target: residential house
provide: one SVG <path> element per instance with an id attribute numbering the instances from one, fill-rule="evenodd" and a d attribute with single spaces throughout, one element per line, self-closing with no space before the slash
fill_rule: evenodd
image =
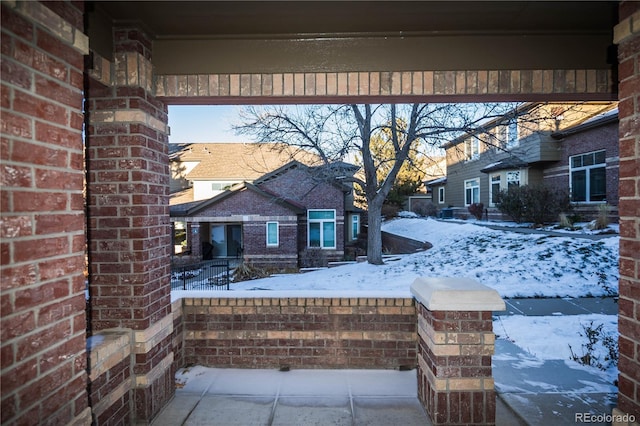
<path id="1" fill-rule="evenodd" d="M 353 206 L 352 186 L 345 184 L 345 178 L 356 173 L 357 167 L 344 163 L 325 165 L 308 165 L 296 160 L 291 160 L 285 164 L 251 179 L 258 167 L 248 163 L 249 170 L 229 170 L 231 176 L 225 177 L 218 171 L 210 176 L 199 173 L 195 175 L 202 181 L 212 181 L 214 176 L 220 181 L 229 182 L 227 188 L 222 188 L 209 198 L 171 204 L 171 220 L 177 231 L 184 230 L 185 247 L 191 254 L 205 259 L 218 258 L 239 258 L 248 263 L 262 267 L 291 268 L 324 264 L 331 260 L 342 260 L 345 255 L 345 247 L 356 240 L 361 227 L 361 211 Z M 264 164 L 276 164 L 280 154 L 268 159 L 269 151 L 263 148 L 249 147 L 263 151 L 260 157 Z M 230 143 L 225 146 L 214 146 L 207 149 L 225 150 Z M 246 178 L 239 182 L 232 182 L 239 176 Z M 186 176 L 193 176 L 194 167 Z"/>
<path id="2" fill-rule="evenodd" d="M 406 210 L 422 215 L 426 215 L 435 210 L 436 206 L 432 193 L 428 184 L 434 180 L 444 178 L 446 175 L 446 156 L 431 156 L 426 159 L 424 170 L 424 175 L 423 184 L 416 193 L 408 197 L 407 196 Z"/>
<path id="3" fill-rule="evenodd" d="M 512 186 L 543 184 L 569 192 L 577 212 L 587 220 L 596 214 L 598 205 L 606 203 L 613 207 L 613 217 L 617 216 L 618 195 L 617 191 L 618 165 L 617 103 L 587 102 L 578 104 L 550 103 L 529 103 L 501 118 L 486 123 L 476 132 L 463 135 L 444 145 L 447 161 L 447 176 L 429 181 L 427 185 L 443 217 L 469 217 L 468 206 L 474 203 L 483 203 L 488 218 L 505 219 L 496 208 L 496 194 Z"/>

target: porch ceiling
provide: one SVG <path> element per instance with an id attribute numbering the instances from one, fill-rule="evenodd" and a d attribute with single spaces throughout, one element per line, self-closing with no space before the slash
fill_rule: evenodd
<path id="1" fill-rule="evenodd" d="M 88 28 L 92 50 L 111 59 L 111 25 L 115 23 L 136 23 L 145 28 L 154 40 L 153 60 L 158 74 L 257 73 L 292 72 L 308 72 L 512 69 L 608 69 L 617 61 L 611 49 L 613 28 L 617 21 L 617 2 L 607 1 L 452 1 L 98 1 L 90 3 Z"/>
<path id="2" fill-rule="evenodd" d="M 610 33 L 615 23 L 617 6 L 616 2 L 536 1 L 125 1 L 97 1 L 97 7 L 116 21 L 142 21 L 156 39 L 183 38 L 257 36 L 334 36 L 338 34 L 386 33 L 429 32 L 468 34 L 469 33 L 538 33 L 542 32 L 561 33 Z"/>

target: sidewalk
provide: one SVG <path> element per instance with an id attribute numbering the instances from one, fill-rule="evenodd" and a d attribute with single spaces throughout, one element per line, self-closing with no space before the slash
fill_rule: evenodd
<path id="1" fill-rule="evenodd" d="M 602 377 L 585 368 L 578 366 L 571 367 L 563 360 L 539 360 L 519 347 L 505 339 L 497 339 L 492 366 L 498 397 L 528 425 L 575 425 L 584 413 L 595 415 L 609 415 L 616 404 L 617 387 L 604 381 Z M 613 298 L 581 298 L 579 299 L 505 299 L 507 308 L 506 312 L 496 313 L 496 317 L 504 315 L 520 315 L 535 316 L 595 314 L 618 315 L 617 299 Z M 607 425 L 611 423 L 601 422 L 592 425 Z"/>

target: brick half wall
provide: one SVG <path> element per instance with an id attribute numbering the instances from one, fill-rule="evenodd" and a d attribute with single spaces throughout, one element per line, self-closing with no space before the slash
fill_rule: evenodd
<path id="1" fill-rule="evenodd" d="M 264 296 L 252 291 L 255 297 L 182 298 L 184 365 L 193 364 L 222 368 L 365 368 L 371 369 L 414 368 L 417 364 L 417 322 L 415 304 L 413 298 L 356 297 L 284 297 Z"/>

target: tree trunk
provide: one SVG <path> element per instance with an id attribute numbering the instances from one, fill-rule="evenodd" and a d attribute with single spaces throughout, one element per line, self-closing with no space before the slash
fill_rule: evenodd
<path id="1" fill-rule="evenodd" d="M 369 205 L 367 244 L 367 259 L 368 263 L 376 265 L 383 265 L 382 254 L 382 238 L 381 233 L 382 213 L 381 215 L 382 205 L 378 205 L 378 203 L 373 203 Z"/>

